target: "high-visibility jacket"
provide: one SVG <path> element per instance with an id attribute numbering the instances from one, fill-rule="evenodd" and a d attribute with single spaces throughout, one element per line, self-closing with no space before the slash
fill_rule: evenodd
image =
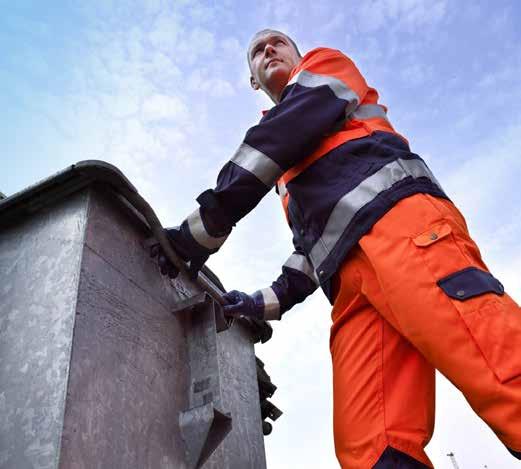
<path id="1" fill-rule="evenodd" d="M 197 199 L 201 206 L 186 220 L 195 241 L 213 253 L 224 243 L 233 225 L 253 209 L 275 185 L 281 197 L 294 238 L 295 251 L 282 267 L 282 275 L 269 287 L 255 293 L 256 300 L 264 304 L 267 320 L 276 318 L 309 295 L 320 285 L 330 300 L 330 280 L 352 247 L 400 199 L 419 192 L 441 197 L 447 197 L 421 158 L 410 151 L 407 141 L 395 132 L 387 117 L 386 108 L 378 103 L 378 92 L 368 85 L 352 61 L 339 51 L 319 47 L 306 54 L 292 72 L 278 104 L 268 111 L 258 124 L 247 131 L 244 140 L 229 162 L 220 171 L 215 189 L 203 192 Z"/>

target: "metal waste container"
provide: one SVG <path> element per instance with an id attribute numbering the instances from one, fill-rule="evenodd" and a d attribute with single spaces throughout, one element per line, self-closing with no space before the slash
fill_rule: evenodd
<path id="1" fill-rule="evenodd" d="M 175 281 L 161 276 L 145 245 L 152 232 L 146 217 L 128 195 L 138 193 L 118 169 L 103 162 L 91 161 L 75 164 L 62 172 L 0 202 L 0 468 L 90 469 L 97 468 L 266 468 L 254 342 L 269 338 L 270 326 L 238 321 L 226 328 L 218 303 L 182 274 Z M 220 288 L 218 279 L 206 269 L 206 275 Z"/>

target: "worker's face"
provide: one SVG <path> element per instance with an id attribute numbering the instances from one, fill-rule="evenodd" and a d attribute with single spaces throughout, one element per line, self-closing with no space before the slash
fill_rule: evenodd
<path id="1" fill-rule="evenodd" d="M 280 99 L 280 95 L 287 83 L 291 70 L 300 62 L 300 57 L 297 51 L 286 36 L 280 34 L 275 32 L 268 32 L 260 36 L 255 37 L 251 44 L 248 51 L 251 71 L 252 75 L 250 79 L 252 88 L 256 90 L 261 89 L 264 91 L 277 103 Z"/>

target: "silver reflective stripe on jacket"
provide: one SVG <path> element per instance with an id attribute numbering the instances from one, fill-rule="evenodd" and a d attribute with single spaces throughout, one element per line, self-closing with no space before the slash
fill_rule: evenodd
<path id="1" fill-rule="evenodd" d="M 335 206 L 327 222 L 321 237 L 317 240 L 310 253 L 310 258 L 316 270 L 321 265 L 340 238 L 351 221 L 359 210 L 371 202 L 383 191 L 390 189 L 392 185 L 410 176 L 414 178 L 427 177 L 441 189 L 440 185 L 423 161 L 417 159 L 411 160 L 398 159 L 384 166 L 374 174 L 363 181 L 356 187 L 340 199 Z"/>
<path id="2" fill-rule="evenodd" d="M 231 159 L 232 162 L 249 172 L 271 189 L 274 185 L 276 181 L 283 173 L 283 172 L 279 165 L 266 155 L 256 149 L 245 143 L 242 143 L 234 155 Z"/>
<path id="3" fill-rule="evenodd" d="M 207 232 L 201 217 L 200 210 L 201 209 L 197 209 L 187 217 L 187 222 L 190 232 L 193 237 L 199 244 L 208 249 L 212 250 L 220 248 L 227 238 L 227 235 L 222 237 L 213 237 Z"/>
<path id="4" fill-rule="evenodd" d="M 278 298 L 274 291 L 271 287 L 270 287 L 259 290 L 258 293 L 262 294 L 264 305 L 264 320 L 280 320 L 280 306 Z"/>
<path id="5" fill-rule="evenodd" d="M 351 113 L 347 107 L 346 110 L 346 115 L 345 119 L 338 122 L 333 129 L 333 133 L 342 130 L 343 130 L 346 123 L 352 120 L 363 120 L 378 117 L 383 119 L 390 123 L 387 117 L 387 114 L 384 107 L 380 105 L 376 104 L 362 104 L 354 108 Z"/>
<path id="6" fill-rule="evenodd" d="M 358 104 L 360 100 L 358 95 L 346 84 L 341 80 L 332 76 L 316 74 L 310 72 L 306 70 L 303 70 L 298 73 L 288 82 L 288 86 L 294 83 L 297 83 L 305 87 L 309 87 L 328 86 L 333 92 L 337 98 Z"/>
<path id="7" fill-rule="evenodd" d="M 351 119 L 356 119 L 360 120 L 378 117 L 383 119 L 388 120 L 387 115 L 385 109 L 381 105 L 375 104 L 361 104 L 356 109 L 350 116 Z"/>
<path id="8" fill-rule="evenodd" d="M 286 261 L 283 266 L 288 267 L 301 272 L 307 276 L 316 284 L 318 284 L 317 278 L 315 276 L 314 270 L 312 265 L 304 255 L 296 253 L 293 253 Z"/>

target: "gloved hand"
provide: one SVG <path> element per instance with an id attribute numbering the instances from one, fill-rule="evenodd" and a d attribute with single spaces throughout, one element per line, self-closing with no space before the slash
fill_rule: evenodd
<path id="1" fill-rule="evenodd" d="M 197 278 L 198 272 L 209 258 L 210 252 L 197 244 L 187 232 L 186 222 L 179 227 L 171 228 L 166 228 L 165 231 L 171 242 L 171 244 L 176 253 L 186 262 L 190 263 L 188 269 L 189 277 L 193 280 Z M 179 272 L 178 268 L 169 261 L 159 244 L 152 246 L 150 253 L 152 257 L 158 257 L 158 263 L 162 274 L 167 275 L 171 278 L 175 278 Z"/>
<path id="2" fill-rule="evenodd" d="M 224 313 L 226 316 L 241 317 L 249 317 L 261 320 L 264 318 L 264 303 L 261 295 L 257 294 L 257 292 L 251 295 L 235 290 L 225 293 L 224 298 L 229 304 L 223 307 Z"/>

